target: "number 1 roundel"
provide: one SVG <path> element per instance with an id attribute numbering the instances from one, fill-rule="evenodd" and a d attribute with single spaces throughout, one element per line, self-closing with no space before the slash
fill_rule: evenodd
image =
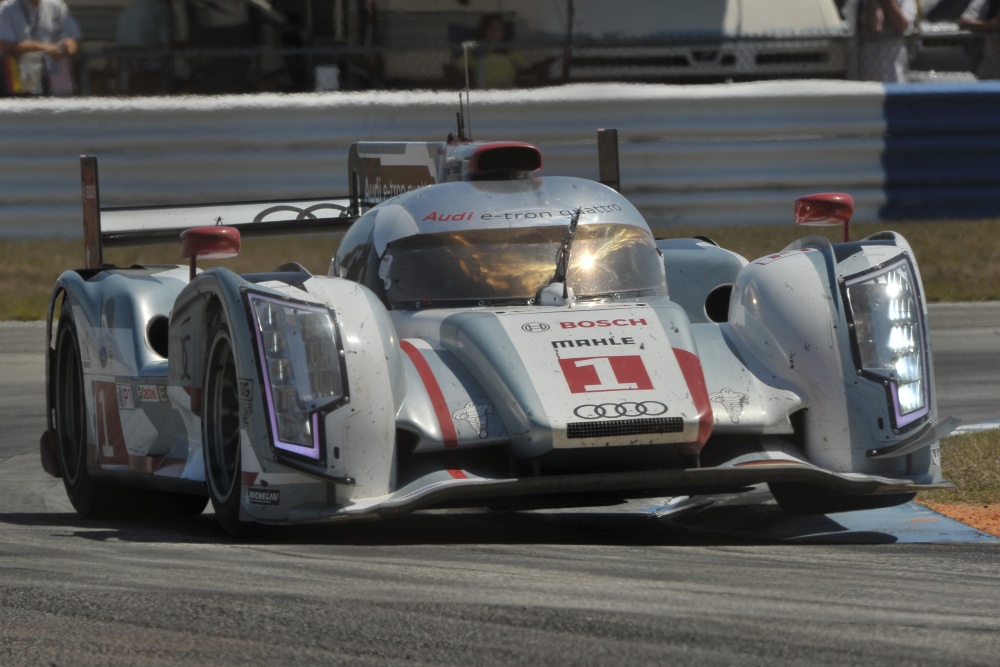
<path id="1" fill-rule="evenodd" d="M 607 357 L 590 357 L 566 359 L 559 359 L 560 366 L 572 393 L 638 390 L 652 390 L 653 386 L 640 356 L 634 355 Z"/>

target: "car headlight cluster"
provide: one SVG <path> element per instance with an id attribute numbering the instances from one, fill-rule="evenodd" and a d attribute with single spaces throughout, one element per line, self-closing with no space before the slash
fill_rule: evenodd
<path id="1" fill-rule="evenodd" d="M 892 409 L 893 425 L 897 430 L 912 424 L 929 412 L 927 357 L 922 307 L 913 272 L 907 260 L 903 259 L 890 265 L 845 280 L 845 288 L 853 326 L 854 351 L 859 373 L 887 386 Z"/>
<path id="2" fill-rule="evenodd" d="M 332 312 L 326 307 L 278 299 L 257 294 L 248 295 L 254 321 L 275 448 L 316 459 L 322 458 L 319 414 L 345 395 L 340 351 Z"/>

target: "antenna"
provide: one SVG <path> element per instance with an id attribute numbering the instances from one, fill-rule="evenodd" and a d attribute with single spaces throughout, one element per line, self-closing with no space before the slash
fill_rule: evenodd
<path id="1" fill-rule="evenodd" d="M 460 108 L 462 119 L 459 124 L 459 139 L 462 141 L 472 141 L 472 129 L 470 99 L 470 93 L 471 87 L 470 83 L 469 52 L 469 48 L 478 48 L 478 42 L 474 41 L 464 41 L 462 44 L 464 60 L 465 78 L 465 87 L 464 91 L 465 99 L 465 106 L 462 105 L 462 93 L 460 93 Z M 465 134 L 466 124 L 468 128 L 468 135 Z"/>

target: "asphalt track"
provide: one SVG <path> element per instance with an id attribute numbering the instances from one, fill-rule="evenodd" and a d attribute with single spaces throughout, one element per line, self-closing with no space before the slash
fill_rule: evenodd
<path id="1" fill-rule="evenodd" d="M 42 327 L 0 324 L 0 424 L 0 665 L 245 665 L 249 664 L 344 665 L 712 665 L 996 665 L 1000 647 L 1000 542 L 912 503 L 894 510 L 802 519 L 785 516 L 760 492 L 685 513 L 667 499 L 596 510 L 523 513 L 423 513 L 392 522 L 257 530 L 236 542 L 223 537 L 209 512 L 190 522 L 82 522 L 72 512 L 59 481 L 45 476 L 38 463 L 37 440 L 43 428 Z M 956 415 L 970 424 L 1000 420 L 1000 304 L 934 306 L 931 316 L 941 415 Z"/>

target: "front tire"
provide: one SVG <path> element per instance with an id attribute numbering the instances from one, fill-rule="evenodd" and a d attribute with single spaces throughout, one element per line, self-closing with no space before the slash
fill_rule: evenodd
<path id="1" fill-rule="evenodd" d="M 227 324 L 220 317 L 213 326 L 209 344 L 203 396 L 202 429 L 206 477 L 212 505 L 218 520 L 227 534 L 234 536 L 240 532 L 243 526 L 240 516 L 240 510 L 242 491 L 240 441 L 240 411 L 237 372 L 231 336 Z"/>

